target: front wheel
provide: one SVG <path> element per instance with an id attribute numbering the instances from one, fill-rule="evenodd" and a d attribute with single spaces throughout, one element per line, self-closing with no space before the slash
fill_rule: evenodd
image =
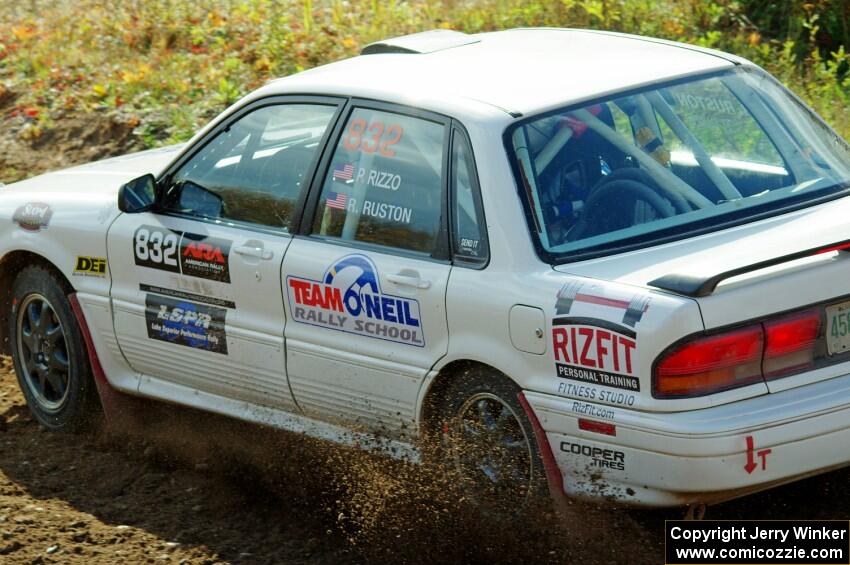
<path id="1" fill-rule="evenodd" d="M 518 398 L 521 389 L 500 373 L 482 368 L 475 368 L 463 373 L 449 386 L 443 408 L 443 451 L 448 461 L 459 474 L 464 486 L 483 502 L 495 502 L 505 507 L 520 509 L 538 497 L 542 498 L 547 492 L 546 476 L 532 426 Z"/>
<path id="2" fill-rule="evenodd" d="M 62 286 L 53 273 L 41 267 L 31 266 L 21 271 L 13 285 L 13 315 L 9 317 L 11 344 L 15 369 L 19 384 L 32 414 L 40 423 L 51 430 L 75 432 L 87 428 L 93 421 L 98 408 L 96 391 L 82 334 Z"/>

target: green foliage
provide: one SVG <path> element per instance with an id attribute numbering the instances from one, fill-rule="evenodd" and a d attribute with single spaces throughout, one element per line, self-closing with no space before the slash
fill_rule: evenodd
<path id="1" fill-rule="evenodd" d="M 224 107 L 270 79 L 356 54 L 362 46 L 377 39 L 440 27 L 474 32 L 526 26 L 589 27 L 655 36 L 729 51 L 754 60 L 784 81 L 846 137 L 850 136 L 850 57 L 845 48 L 850 38 L 850 2 L 843 0 L 487 0 L 193 0 L 30 0 L 0 3 L 0 100 L 6 88 L 21 94 L 14 109 L 43 129 L 67 115 L 101 110 L 119 113 L 138 124 L 137 133 L 147 146 L 183 140 Z"/>

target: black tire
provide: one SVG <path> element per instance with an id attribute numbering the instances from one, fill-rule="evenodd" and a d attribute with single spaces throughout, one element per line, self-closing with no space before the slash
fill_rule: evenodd
<path id="1" fill-rule="evenodd" d="M 473 367 L 458 375 L 448 387 L 439 411 L 442 440 L 441 454 L 443 461 L 454 469 L 480 502 L 495 503 L 503 507 L 518 509 L 543 500 L 549 495 L 546 475 L 533 427 L 518 398 L 521 389 L 511 380 L 497 371 L 483 367 Z M 483 423 L 487 420 L 487 411 L 493 421 L 502 425 L 490 429 L 484 424 L 476 424 L 476 417 Z"/>
<path id="2" fill-rule="evenodd" d="M 100 412 L 99 401 L 83 336 L 62 284 L 54 273 L 42 266 L 30 266 L 23 269 L 15 279 L 12 290 L 13 306 L 8 328 L 14 365 L 19 384 L 31 412 L 38 422 L 52 431 L 71 432 L 85 431 L 92 426 Z"/>

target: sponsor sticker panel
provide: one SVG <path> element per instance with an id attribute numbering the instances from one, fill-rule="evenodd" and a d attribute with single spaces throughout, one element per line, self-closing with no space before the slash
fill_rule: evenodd
<path id="1" fill-rule="evenodd" d="M 49 204 L 32 202 L 25 204 L 17 208 L 13 214 L 12 219 L 21 229 L 36 232 L 47 228 L 53 215 L 53 210 Z"/>
<path id="2" fill-rule="evenodd" d="M 652 295 L 593 284 L 580 280 L 570 280 L 562 286 L 556 297 L 551 327 L 551 334 L 556 380 L 554 384 L 555 392 L 560 395 L 629 407 L 635 404 L 637 394 L 642 389 L 637 371 L 639 344 L 637 329 L 650 307 Z M 619 389 L 625 392 L 607 389 Z"/>
<path id="3" fill-rule="evenodd" d="M 142 292 L 148 293 L 152 293 L 195 302 L 212 305 L 223 308 L 236 309 L 236 303 L 230 300 L 197 294 L 179 290 L 171 289 L 142 283 L 138 286 Z"/>
<path id="4" fill-rule="evenodd" d="M 640 392 L 640 383 L 636 373 L 636 359 L 637 343 L 635 333 L 625 328 L 620 329 L 601 320 L 593 321 L 585 319 L 562 318 L 553 321 L 552 338 L 556 369 L 556 375 L 561 378 L 596 385 L 622 389 L 636 392 Z"/>
<path id="5" fill-rule="evenodd" d="M 601 469 L 610 469 L 624 471 L 626 468 L 626 458 L 625 453 L 616 449 L 591 445 L 574 440 L 568 441 L 564 440 L 560 442 L 560 450 L 573 456 L 581 458 L 585 460 L 589 467 L 593 467 Z"/>
<path id="6" fill-rule="evenodd" d="M 579 414 L 593 418 L 611 421 L 615 420 L 615 411 L 609 408 L 578 401 L 573 401 L 571 408 L 573 412 Z"/>
<path id="7" fill-rule="evenodd" d="M 106 276 L 107 268 L 107 259 L 105 258 L 88 256 L 77 256 L 73 275 L 98 277 L 102 278 Z"/>
<path id="8" fill-rule="evenodd" d="M 181 269 L 183 275 L 226 283 L 230 283 L 229 257 L 231 242 L 227 240 L 207 237 L 201 238 L 195 234 L 184 233 L 181 249 Z"/>
<path id="9" fill-rule="evenodd" d="M 557 383 L 556 391 L 560 394 L 569 397 L 598 401 L 610 404 L 629 407 L 634 406 L 637 397 L 633 394 L 599 388 L 582 384 L 577 384 L 567 381 L 561 381 Z"/>
<path id="10" fill-rule="evenodd" d="M 372 338 L 424 348 L 425 336 L 421 320 L 418 300 L 386 294 L 381 290 L 379 274 L 373 262 L 366 255 L 352 254 L 339 259 L 328 268 L 320 281 L 291 275 L 286 280 L 288 298 L 294 321 Z"/>
<path id="11" fill-rule="evenodd" d="M 145 300 L 145 318 L 148 337 L 152 339 L 201 350 L 227 355 L 226 318 L 227 310 L 209 305 L 148 293 Z"/>
<path id="12" fill-rule="evenodd" d="M 645 314 L 650 308 L 651 296 L 645 293 L 627 293 L 592 287 L 581 280 L 573 280 L 564 284 L 557 296 L 555 311 L 555 317 L 573 315 L 616 320 L 620 324 L 633 328 L 639 324 Z"/>
<path id="13" fill-rule="evenodd" d="M 154 226 L 142 225 L 135 231 L 133 242 L 133 252 L 135 264 L 139 266 L 230 284 L 229 256 L 232 242 L 228 240 Z"/>

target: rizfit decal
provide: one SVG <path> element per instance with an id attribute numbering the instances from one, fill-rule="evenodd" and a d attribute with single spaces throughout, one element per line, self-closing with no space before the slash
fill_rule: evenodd
<path id="1" fill-rule="evenodd" d="M 187 232 L 176 231 L 154 226 L 141 226 L 134 232 L 133 251 L 136 265 L 230 284 L 229 261 L 230 241 Z"/>
<path id="2" fill-rule="evenodd" d="M 631 394 L 601 389 L 581 384 L 574 384 L 569 382 L 559 381 L 556 388 L 557 393 L 567 396 L 577 398 L 583 398 L 623 406 L 634 406 L 636 399 L 635 395 Z"/>
<path id="3" fill-rule="evenodd" d="M 358 254 L 352 254 L 339 259 L 327 270 L 320 281 L 292 276 L 287 277 L 288 297 L 294 321 L 360 335 L 420 347 L 425 346 L 425 335 L 421 326 L 419 304 L 416 300 L 387 294 L 381 291 L 380 280 L 376 267 L 368 257 Z"/>
<path id="4" fill-rule="evenodd" d="M 621 323 L 633 328 L 640 322 L 644 314 L 648 310 L 651 297 L 644 294 L 636 294 L 630 297 L 619 297 L 601 296 L 587 292 L 581 292 L 585 284 L 580 281 L 570 281 L 563 286 L 557 296 L 556 309 L 556 316 L 564 316 L 570 314 L 573 307 L 576 302 L 584 303 L 624 311 Z M 597 315 L 593 317 L 603 317 Z"/>
<path id="5" fill-rule="evenodd" d="M 635 376 L 637 343 L 635 333 L 627 328 L 617 326 L 603 320 L 590 320 L 582 318 L 556 318 L 553 322 L 552 332 L 553 348 L 557 372 L 557 376 L 565 379 L 638 392 L 640 388 L 639 379 Z"/>
<path id="6" fill-rule="evenodd" d="M 39 231 L 46 228 L 49 224 L 53 211 L 49 204 L 42 203 L 27 203 L 17 208 L 14 213 L 12 219 L 16 223 L 23 229 L 30 231 Z"/>
<path id="7" fill-rule="evenodd" d="M 615 414 L 614 410 L 604 407 L 600 407 L 590 404 L 577 401 L 572 402 L 572 411 L 576 413 L 600 419 L 611 420 L 615 420 Z"/>
<path id="8" fill-rule="evenodd" d="M 623 452 L 606 448 L 601 448 L 572 442 L 562 441 L 560 444 L 561 451 L 574 455 L 589 458 L 591 462 L 591 466 L 619 470 L 625 470 L 625 455 Z"/>
<path id="9" fill-rule="evenodd" d="M 105 277 L 107 268 L 107 261 L 105 258 L 82 256 L 77 256 L 74 272 L 75 275 Z"/>
<path id="10" fill-rule="evenodd" d="M 187 301 L 151 294 L 146 296 L 146 307 L 145 314 L 148 338 L 193 348 L 228 355 L 225 326 L 227 310 Z"/>

